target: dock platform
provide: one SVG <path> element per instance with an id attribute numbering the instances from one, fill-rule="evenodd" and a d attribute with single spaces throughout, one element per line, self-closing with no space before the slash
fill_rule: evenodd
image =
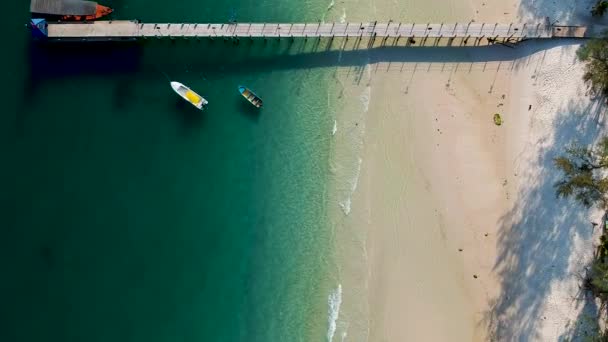
<path id="1" fill-rule="evenodd" d="M 46 23 L 46 36 L 51 39 L 100 40 L 158 38 L 215 38 L 320 38 L 324 37 L 339 38 L 361 37 L 382 38 L 463 38 L 505 40 L 564 38 L 585 38 L 587 30 L 582 26 L 553 26 L 549 25 L 468 23 L 444 24 L 409 24 L 392 22 L 388 23 L 259 23 L 209 24 L 184 23 L 180 24 L 168 23 L 141 23 L 137 21 L 97 21 L 84 23 L 60 23 L 52 22 Z"/>

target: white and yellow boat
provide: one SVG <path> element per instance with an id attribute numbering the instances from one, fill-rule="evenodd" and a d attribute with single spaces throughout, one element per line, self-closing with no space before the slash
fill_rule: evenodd
<path id="1" fill-rule="evenodd" d="M 190 103 L 197 108 L 201 110 L 208 104 L 208 101 L 188 87 L 179 82 L 172 81 L 171 84 L 172 89 L 178 94 L 185 100 Z"/>

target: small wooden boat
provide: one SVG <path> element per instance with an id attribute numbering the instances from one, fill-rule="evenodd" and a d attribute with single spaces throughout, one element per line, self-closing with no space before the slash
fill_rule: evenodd
<path id="1" fill-rule="evenodd" d="M 253 105 L 258 108 L 262 108 L 263 102 L 260 97 L 257 96 L 257 95 L 247 88 L 243 86 L 239 86 L 238 89 L 242 96 L 246 99 Z"/>
<path id="2" fill-rule="evenodd" d="M 173 81 L 171 84 L 172 89 L 178 94 L 185 100 L 190 103 L 197 108 L 201 110 L 208 104 L 208 101 L 198 94 L 190 89 L 190 88 L 186 86 L 181 83 Z"/>
<path id="3" fill-rule="evenodd" d="M 112 13 L 113 9 L 99 4 L 93 1 L 79 0 L 31 0 L 30 5 L 30 12 L 35 15 L 40 15 L 44 18 L 49 19 L 53 18 L 65 21 L 92 21 L 108 15 Z"/>

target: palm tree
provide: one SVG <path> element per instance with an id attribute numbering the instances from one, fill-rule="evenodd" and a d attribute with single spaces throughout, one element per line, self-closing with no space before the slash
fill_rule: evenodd
<path id="1" fill-rule="evenodd" d="M 594 148 L 588 148 L 575 145 L 567 149 L 566 155 L 553 159 L 556 167 L 561 170 L 564 176 L 561 180 L 555 183 L 556 193 L 558 197 L 573 197 L 582 204 L 588 207 L 597 205 L 608 210 L 608 180 L 603 171 L 608 170 L 608 137 L 604 137 Z"/>
<path id="2" fill-rule="evenodd" d="M 577 52 L 578 58 L 583 61 L 586 61 L 585 72 L 583 76 L 584 81 L 588 83 L 592 95 L 599 96 L 608 96 L 608 38 L 603 38 L 595 39 L 590 41 L 585 45 L 580 48 Z"/>
<path id="3" fill-rule="evenodd" d="M 606 12 L 608 9 L 608 1 L 604 0 L 598 0 L 597 2 L 592 8 L 591 12 L 592 16 L 603 16 Z"/>

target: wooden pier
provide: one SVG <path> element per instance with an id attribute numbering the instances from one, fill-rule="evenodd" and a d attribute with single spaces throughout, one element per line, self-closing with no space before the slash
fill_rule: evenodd
<path id="1" fill-rule="evenodd" d="M 86 23 L 58 23 L 52 22 L 44 23 L 46 37 L 57 40 L 121 40 L 151 38 L 293 38 L 320 38 L 324 37 L 337 38 L 439 38 L 486 39 L 490 41 L 559 38 L 582 38 L 587 36 L 587 27 L 577 26 L 555 26 L 543 24 L 523 24 L 453 23 L 431 24 L 422 23 L 409 24 L 392 22 L 386 23 L 252 23 L 216 24 L 203 24 L 185 23 L 181 24 L 165 23 L 142 23 L 135 21 L 97 21 Z"/>

